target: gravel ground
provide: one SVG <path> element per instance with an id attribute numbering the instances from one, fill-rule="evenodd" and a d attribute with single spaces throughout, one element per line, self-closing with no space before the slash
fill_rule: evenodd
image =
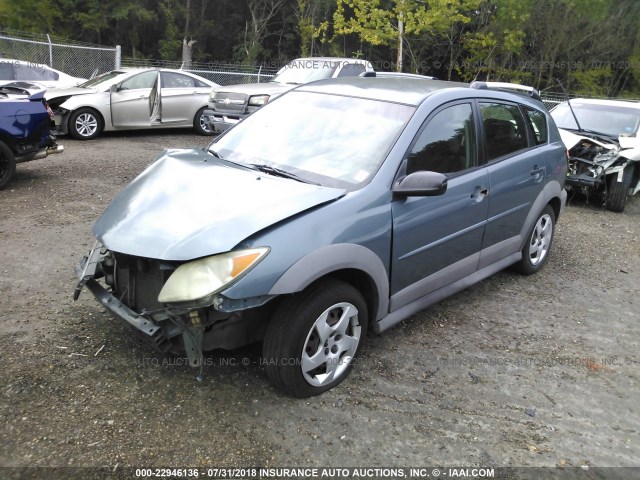
<path id="1" fill-rule="evenodd" d="M 71 299 L 74 283 L 73 266 L 93 243 L 90 227 L 107 203 L 165 147 L 204 146 L 209 140 L 186 131 L 107 135 L 87 143 L 64 138 L 65 154 L 19 166 L 16 179 L 0 195 L 0 336 L 2 340 L 0 466 L 97 466 L 115 468 L 130 466 L 413 466 L 436 465 L 536 466 L 639 466 L 640 450 L 638 405 L 640 348 L 640 196 L 635 197 L 623 214 L 610 213 L 582 199 L 573 199 L 559 223 L 550 263 L 539 274 L 525 278 L 507 270 L 418 314 L 381 336 L 369 336 L 366 352 L 346 383 L 321 396 L 304 400 L 289 399 L 270 386 L 260 363 L 260 346 L 207 355 L 204 382 L 195 382 L 195 373 L 178 359 L 156 354 L 105 313 L 87 291 L 76 304 Z"/>

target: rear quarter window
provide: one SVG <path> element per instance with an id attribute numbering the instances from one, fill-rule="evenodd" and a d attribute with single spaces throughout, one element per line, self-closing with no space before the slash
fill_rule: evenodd
<path id="1" fill-rule="evenodd" d="M 539 145 L 548 143 L 548 128 L 546 115 L 541 111 L 528 107 L 524 107 L 525 115 L 531 129 L 534 142 L 535 145 Z"/>

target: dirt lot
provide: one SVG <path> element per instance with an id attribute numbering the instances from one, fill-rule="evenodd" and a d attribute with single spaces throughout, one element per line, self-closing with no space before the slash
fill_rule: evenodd
<path id="1" fill-rule="evenodd" d="M 209 140 L 184 132 L 107 135 L 90 143 L 63 139 L 65 154 L 19 166 L 16 180 L 0 194 L 0 334 L 2 341 L 0 455 L 1 466 L 275 466 L 407 466 L 452 465 L 521 466 L 638 466 L 640 455 L 640 352 L 640 196 L 621 215 L 574 198 L 559 223 L 550 263 L 537 275 L 528 278 L 506 271 L 421 313 L 379 337 L 369 336 L 367 351 L 347 382 L 320 397 L 300 401 L 286 397 L 268 385 L 257 347 L 208 355 L 204 382 L 196 382 L 194 372 L 175 358 L 155 354 L 104 312 L 88 292 L 73 304 L 74 265 L 93 243 L 90 227 L 111 198 L 165 147 L 204 146 Z"/>

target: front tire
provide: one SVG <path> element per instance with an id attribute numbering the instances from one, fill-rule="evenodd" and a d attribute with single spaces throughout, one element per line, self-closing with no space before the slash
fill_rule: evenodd
<path id="1" fill-rule="evenodd" d="M 349 284 L 338 280 L 331 279 L 317 282 L 302 292 L 285 299 L 276 310 L 266 333 L 263 345 L 263 355 L 268 377 L 275 386 L 293 396 L 303 398 L 320 394 L 334 387 L 346 378 L 352 367 L 354 360 L 362 348 L 366 337 L 368 318 L 367 305 L 359 291 Z"/>
<path id="2" fill-rule="evenodd" d="M 535 273 L 541 269 L 547 261 L 552 244 L 555 227 L 555 213 L 552 207 L 547 205 L 540 214 L 537 219 L 527 238 L 527 241 L 522 250 L 522 259 L 514 267 L 518 272 L 528 275 Z"/>
<path id="3" fill-rule="evenodd" d="M 73 138 L 81 140 L 88 140 L 96 138 L 102 131 L 104 127 L 104 123 L 101 116 L 94 110 L 90 108 L 81 108 L 74 112 L 69 119 L 68 131 Z"/>
<path id="4" fill-rule="evenodd" d="M 204 114 L 204 111 L 209 107 L 203 107 L 199 109 L 194 118 L 193 128 L 197 134 L 205 136 L 210 136 L 215 133 L 207 118 Z"/>
<path id="5" fill-rule="evenodd" d="M 623 212 L 625 207 L 628 193 L 633 176 L 633 166 L 627 166 L 624 171 L 622 182 L 617 182 L 617 174 L 610 175 L 606 199 L 606 208 L 611 211 L 618 212 Z"/>
<path id="6" fill-rule="evenodd" d="M 15 173 L 16 167 L 15 157 L 13 153 L 9 147 L 1 141 L 0 144 L 0 189 L 4 188 L 10 181 L 13 177 Z"/>

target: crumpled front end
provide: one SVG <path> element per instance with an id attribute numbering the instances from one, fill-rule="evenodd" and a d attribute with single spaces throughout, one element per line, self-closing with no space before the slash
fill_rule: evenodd
<path id="1" fill-rule="evenodd" d="M 615 147 L 608 148 L 588 139 L 584 139 L 580 141 L 569 150 L 569 167 L 566 182 L 567 186 L 571 188 L 595 190 L 600 190 L 605 188 L 606 176 L 621 169 L 612 170 L 616 167 L 623 167 L 627 160 L 619 156 L 619 148 Z"/>
<path id="2" fill-rule="evenodd" d="M 264 318 L 260 308 L 246 308 L 260 306 L 260 302 L 267 302 L 266 298 L 248 304 L 238 305 L 231 303 L 222 295 L 212 297 L 209 305 L 169 305 L 159 302 L 158 297 L 165 283 L 178 267 L 179 263 L 133 256 L 110 251 L 97 241 L 92 251 L 75 267 L 79 281 L 74 292 L 75 301 L 85 286 L 110 313 L 156 350 L 160 352 L 186 353 L 191 366 L 202 365 L 203 352 L 217 348 L 232 349 L 258 341 L 262 338 L 267 323 L 259 321 Z"/>

